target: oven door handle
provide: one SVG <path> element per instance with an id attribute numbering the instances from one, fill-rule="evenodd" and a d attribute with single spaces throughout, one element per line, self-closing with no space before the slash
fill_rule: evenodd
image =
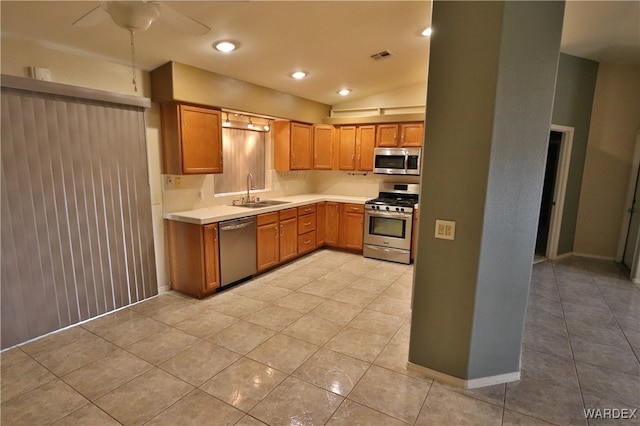
<path id="1" fill-rule="evenodd" d="M 404 219 L 408 219 L 412 217 L 411 213 L 392 212 L 380 211 L 375 211 L 368 210 L 367 213 L 369 216 L 386 217 L 400 218 Z"/>
<path id="2" fill-rule="evenodd" d="M 373 245 L 367 245 L 367 248 L 374 251 L 380 251 L 388 253 L 395 253 L 402 254 L 407 252 L 407 250 L 400 249 L 394 248 L 390 248 Z"/>

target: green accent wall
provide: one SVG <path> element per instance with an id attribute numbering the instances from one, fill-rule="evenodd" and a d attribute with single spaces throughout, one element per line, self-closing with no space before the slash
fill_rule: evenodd
<path id="1" fill-rule="evenodd" d="M 418 247 L 415 268 L 409 361 L 432 370 L 465 380 L 512 374 L 519 372 L 524 318 L 533 259 L 561 38 L 564 2 L 517 2 L 437 1 L 433 3 L 432 24 L 434 31 L 431 47 L 420 198 Z M 435 219 L 456 220 L 455 240 L 451 241 L 434 238 Z"/>
<path id="2" fill-rule="evenodd" d="M 598 70 L 598 62 L 564 54 L 561 54 L 559 64 L 552 120 L 553 124 L 575 127 L 565 200 L 558 245 L 558 255 L 572 252 L 573 250 L 582 180 L 587 148 L 593 101 Z"/>

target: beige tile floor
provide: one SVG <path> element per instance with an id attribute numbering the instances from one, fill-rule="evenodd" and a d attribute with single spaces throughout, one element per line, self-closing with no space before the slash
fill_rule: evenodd
<path id="1" fill-rule="evenodd" d="M 576 259 L 535 264 L 529 300 L 522 357 L 522 379 L 518 382 L 467 391 L 432 381 L 406 369 L 413 267 L 368 259 L 352 254 L 323 250 L 201 302 L 173 292 L 1 353 L 1 425 L 141 425 L 234 425 L 325 425 L 447 425 L 586 424 L 583 408 L 640 408 L 640 289 L 622 277 L 614 263 Z M 628 422 L 611 424 L 639 424 L 637 419 Z"/>

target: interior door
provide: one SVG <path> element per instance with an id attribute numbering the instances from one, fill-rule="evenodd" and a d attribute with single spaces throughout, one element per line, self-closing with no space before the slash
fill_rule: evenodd
<path id="1" fill-rule="evenodd" d="M 640 228 L 640 215 L 636 210 L 636 202 L 639 196 L 639 185 L 640 169 L 639 174 L 636 179 L 636 185 L 632 204 L 629 208 L 630 218 L 626 241 L 622 261 L 625 266 L 631 270 L 633 265 L 633 260 L 635 256 L 635 248 L 639 230 Z"/>

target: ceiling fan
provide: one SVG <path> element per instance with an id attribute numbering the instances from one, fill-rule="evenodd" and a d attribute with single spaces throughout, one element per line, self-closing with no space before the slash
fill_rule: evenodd
<path id="1" fill-rule="evenodd" d="M 94 26 L 109 17 L 116 25 L 130 32 L 133 79 L 134 90 L 137 91 L 137 87 L 135 75 L 135 60 L 134 33 L 148 29 L 155 20 L 159 18 L 164 19 L 176 27 L 192 35 L 204 35 L 210 31 L 209 27 L 169 6 L 157 1 L 136 0 L 134 1 L 105 1 L 75 21 L 72 25 L 82 27 Z"/>

